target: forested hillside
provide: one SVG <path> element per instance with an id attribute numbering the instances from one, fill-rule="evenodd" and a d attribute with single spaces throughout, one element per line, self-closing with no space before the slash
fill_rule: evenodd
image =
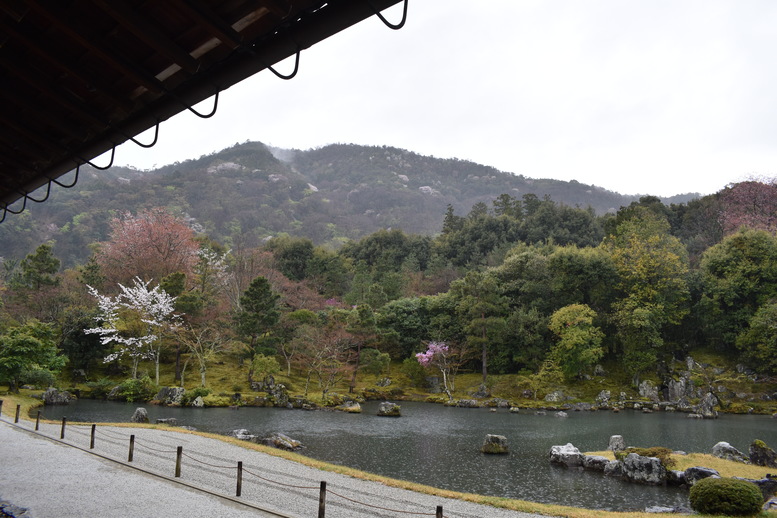
<path id="1" fill-rule="evenodd" d="M 259 142 L 246 142 L 214 154 L 148 171 L 115 167 L 104 172 L 83 167 L 76 186 L 68 190 L 55 187 L 49 200 L 43 204 L 33 204 L 23 214 L 7 218 L 0 226 L 1 257 L 11 262 L 20 260 L 43 242 L 53 241 L 55 253 L 67 267 L 83 262 L 90 256 L 90 244 L 108 239 L 110 218 L 125 212 L 161 207 L 186 220 L 195 230 L 229 246 L 257 246 L 262 240 L 285 233 L 336 249 L 348 240 L 358 239 L 381 229 L 400 229 L 408 234 L 435 235 L 441 231 L 447 205 L 464 215 L 478 202 L 489 203 L 503 193 L 518 198 L 530 193 L 569 207 L 592 208 L 597 215 L 613 212 L 637 199 L 579 183 L 525 178 L 466 161 L 423 156 L 396 148 L 335 145 L 309 151 L 271 150 Z M 661 201 L 680 204 L 694 198 L 694 194 Z M 73 173 L 62 180 L 70 182 Z"/>
<path id="2" fill-rule="evenodd" d="M 354 192 L 326 186 L 329 164 L 323 156 L 288 168 L 265 153 L 249 175 L 235 162 L 247 147 L 239 147 L 217 167 L 206 158 L 197 170 L 203 184 L 187 183 L 175 167 L 126 179 L 92 176 L 79 191 L 70 191 L 57 202 L 81 211 L 65 233 L 78 232 L 91 257 L 65 269 L 52 242 L 40 243 L 20 261 L 3 262 L 0 319 L 0 381 L 15 389 L 23 383 L 46 386 L 59 374 L 90 382 L 95 395 L 103 393 L 111 380 L 93 381 L 105 375 L 127 377 L 126 397 L 138 398 L 136 391 L 160 383 L 160 372 L 173 372 L 179 381 L 187 365 L 196 366 L 202 387 L 215 363 L 233 366 L 221 377 L 239 387 L 243 374 L 252 390 L 262 390 L 254 381 L 276 372 L 304 380 L 305 398 L 317 387 L 323 399 L 340 383 L 354 388 L 358 376 L 387 374 L 389 362 L 402 362 L 401 377 L 422 388 L 430 374 L 442 374 L 443 390 L 452 396 L 457 371 L 481 372 L 483 386 L 513 397 L 536 398 L 564 384 L 588 379 L 604 363 L 612 376 L 626 375 L 631 387 L 648 378 L 661 388 L 676 382 L 673 364 L 695 354 L 715 355 L 736 368 L 700 366 L 685 395 L 696 398 L 709 392 L 722 403 L 763 401 L 755 392 L 777 372 L 777 185 L 773 182 L 742 182 L 713 195 L 677 206 L 647 195 L 612 214 L 600 214 L 527 193 L 519 197 L 505 192 L 460 214 L 451 204 L 440 210 L 441 230 L 434 236 L 383 228 L 334 250 L 304 237 L 280 235 L 260 244 L 250 220 L 269 228 L 263 217 L 292 217 L 278 209 L 270 210 L 274 193 L 299 215 L 308 198 L 316 199 L 313 181 L 328 188 L 332 199 L 346 200 Z M 115 181 L 115 197 L 147 205 L 133 214 L 112 210 L 102 242 L 79 229 L 97 215 L 88 210 L 101 186 Z M 246 200 L 225 201 L 209 212 L 225 216 L 208 222 L 182 214 L 210 205 L 196 196 L 236 184 L 269 206 L 259 217 Z M 358 176 L 355 169 L 345 175 L 353 185 L 364 185 L 369 176 Z M 175 206 L 152 207 L 162 199 L 180 202 Z M 391 170 L 373 184 L 393 179 Z M 506 384 L 494 375 L 513 375 Z M 221 240 L 218 228 L 230 228 Z M 155 379 L 137 380 L 144 372 Z"/>

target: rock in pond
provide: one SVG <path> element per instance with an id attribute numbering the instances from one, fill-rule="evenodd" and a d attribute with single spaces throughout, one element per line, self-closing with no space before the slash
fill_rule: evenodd
<path id="1" fill-rule="evenodd" d="M 291 438 L 284 434 L 280 433 L 276 433 L 268 437 L 260 439 L 258 442 L 265 445 L 288 451 L 296 451 L 304 447 L 301 442 Z"/>
<path id="2" fill-rule="evenodd" d="M 744 454 L 726 442 L 722 441 L 714 445 L 711 452 L 713 456 L 732 461 L 744 463 L 748 462 L 748 460 Z"/>
<path id="3" fill-rule="evenodd" d="M 130 419 L 130 422 L 137 423 L 149 423 L 149 419 L 147 411 L 145 408 L 139 407 L 134 412 Z"/>
<path id="4" fill-rule="evenodd" d="M 401 408 L 398 404 L 390 402 L 382 402 L 379 406 L 377 414 L 378 416 L 395 417 L 401 417 Z"/>
<path id="5" fill-rule="evenodd" d="M 362 409 L 361 405 L 357 402 L 352 401 L 348 401 L 334 408 L 338 409 L 336 410 L 342 411 L 348 413 L 362 413 Z"/>
<path id="6" fill-rule="evenodd" d="M 198 396 L 198 397 L 194 399 L 191 403 L 191 406 L 194 407 L 198 408 L 202 408 L 205 406 L 204 403 L 202 396 Z"/>
<path id="7" fill-rule="evenodd" d="M 60 391 L 53 387 L 49 387 L 43 395 L 43 400 L 45 405 L 68 405 L 70 401 L 76 399 L 73 395 L 66 391 Z"/>
<path id="8" fill-rule="evenodd" d="M 760 440 L 756 440 L 749 446 L 750 461 L 752 464 L 760 466 L 773 467 L 777 468 L 777 453 L 765 443 Z"/>
<path id="9" fill-rule="evenodd" d="M 610 437 L 608 446 L 607 450 L 615 452 L 621 451 L 626 449 L 626 444 L 624 439 L 622 435 L 614 435 Z"/>
<path id="10" fill-rule="evenodd" d="M 635 453 L 629 453 L 622 462 L 623 477 L 628 481 L 638 483 L 650 485 L 658 485 L 663 484 L 666 479 L 666 470 L 659 458 L 641 456 Z"/>
<path id="11" fill-rule="evenodd" d="M 603 456 L 591 455 L 584 455 L 582 465 L 584 469 L 594 471 L 604 472 L 606 466 L 610 461 L 609 459 Z"/>
<path id="12" fill-rule="evenodd" d="M 154 399 L 166 405 L 180 405 L 185 391 L 184 387 L 161 387 Z"/>
<path id="13" fill-rule="evenodd" d="M 499 435 L 487 434 L 485 437 L 484 442 L 481 448 L 481 452 L 487 454 L 509 454 L 506 436 Z"/>
<path id="14" fill-rule="evenodd" d="M 691 467 L 686 469 L 684 473 L 685 475 L 685 482 L 691 486 L 697 482 L 702 479 L 711 477 L 720 478 L 719 472 L 715 470 L 710 468 L 702 467 L 696 466 L 698 467 Z"/>
<path id="15" fill-rule="evenodd" d="M 177 419 L 175 418 L 160 418 L 156 419 L 156 424 L 165 424 L 169 426 L 177 426 Z"/>
<path id="16" fill-rule="evenodd" d="M 549 455 L 551 463 L 564 465 L 568 467 L 578 467 L 583 465 L 583 455 L 578 448 L 574 447 L 570 442 L 565 445 L 556 445 L 551 447 Z"/>
<path id="17" fill-rule="evenodd" d="M 242 440 L 251 441 L 255 441 L 258 436 L 252 434 L 246 429 L 236 429 L 231 431 L 228 435 L 235 438 Z"/>

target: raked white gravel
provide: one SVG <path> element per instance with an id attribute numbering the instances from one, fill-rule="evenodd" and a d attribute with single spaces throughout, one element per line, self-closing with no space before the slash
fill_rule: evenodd
<path id="1" fill-rule="evenodd" d="M 60 441 L 61 424 L 40 423 L 39 436 L 34 433 L 35 422 L 22 420 L 16 426 L 6 414 L 0 425 L 0 498 L 29 509 L 34 518 L 129 517 L 229 517 L 286 516 L 292 518 L 317 517 L 321 481 L 327 482 L 326 518 L 352 518 L 434 516 L 437 506 L 442 506 L 445 518 L 531 518 L 539 515 L 505 510 L 458 500 L 437 497 L 311 468 L 295 462 L 203 436 L 156 429 L 128 428 L 98 425 L 94 450 L 89 450 L 91 426 L 66 424 L 64 445 Z M 244 469 L 241 497 L 235 498 L 237 461 L 242 461 Z M 182 446 L 181 478 L 174 478 L 177 446 Z M 136 435 L 133 462 L 128 464 L 130 434 Z"/>

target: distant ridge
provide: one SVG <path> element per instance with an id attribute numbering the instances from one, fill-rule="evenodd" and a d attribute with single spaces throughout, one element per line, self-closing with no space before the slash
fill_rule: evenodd
<path id="1" fill-rule="evenodd" d="M 447 206 L 451 205 L 457 214 L 466 215 L 474 204 L 484 202 L 489 206 L 503 192 L 518 198 L 531 194 L 562 204 L 593 209 L 598 215 L 614 211 L 639 199 L 638 195 L 622 195 L 602 188 L 573 181 L 538 179 L 502 172 L 492 167 L 464 160 L 436 158 L 393 147 L 335 144 L 309 150 L 270 148 L 262 143 L 249 141 L 201 157 L 145 171 L 119 166 L 102 172 L 83 167 L 76 188 L 52 190 L 51 199 L 0 225 L 0 239 L 5 259 L 21 259 L 44 241 L 54 240 L 56 253 L 66 266 L 84 262 L 90 254 L 90 244 L 108 239 L 110 218 L 123 212 L 161 206 L 186 218 L 197 231 L 228 245 L 254 246 L 266 238 L 282 233 L 309 238 L 315 243 L 336 246 L 350 239 L 357 239 L 381 229 L 394 228 L 409 233 L 432 235 L 440 231 Z M 685 203 L 700 196 L 694 193 L 660 199 L 665 203 Z"/>

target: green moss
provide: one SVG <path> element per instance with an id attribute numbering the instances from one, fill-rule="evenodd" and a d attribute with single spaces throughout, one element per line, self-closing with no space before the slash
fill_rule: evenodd
<path id="1" fill-rule="evenodd" d="M 628 454 L 633 453 L 641 456 L 658 458 L 663 466 L 667 469 L 671 469 L 675 466 L 676 462 L 671 456 L 672 450 L 668 448 L 664 447 L 638 448 L 636 447 L 630 447 L 615 453 L 615 458 L 622 461 Z"/>
<path id="2" fill-rule="evenodd" d="M 690 489 L 690 501 L 692 509 L 703 514 L 714 514 L 732 516 L 750 516 L 757 515 L 761 510 L 763 503 L 763 496 L 757 485 L 743 480 L 724 478 L 719 479 L 707 478 L 699 481 Z"/>

